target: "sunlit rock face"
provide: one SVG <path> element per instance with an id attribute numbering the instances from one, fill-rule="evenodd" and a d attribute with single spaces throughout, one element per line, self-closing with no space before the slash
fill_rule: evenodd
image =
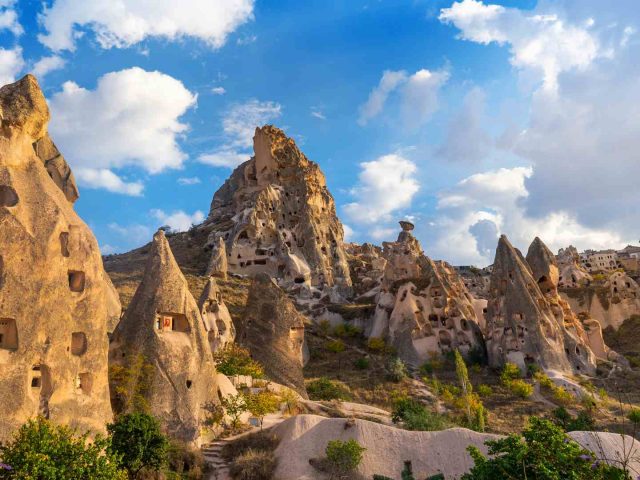
<path id="1" fill-rule="evenodd" d="M 306 285 L 320 288 L 338 286 L 348 290 L 351 285 L 349 270 L 343 244 L 343 228 L 336 214 L 334 201 L 326 186 L 325 178 L 318 165 L 307 159 L 291 139 L 275 126 L 256 128 L 254 139 L 254 157 L 237 167 L 230 177 L 214 195 L 205 227 L 211 229 L 208 243 L 214 250 L 209 274 L 222 270 L 220 256 L 222 250 L 226 255 L 226 268 L 232 273 L 250 275 L 264 272 L 277 279 L 282 286 Z M 223 248 L 220 239 L 225 243 Z"/>
<path id="2" fill-rule="evenodd" d="M 568 248 L 560 249 L 556 258 L 559 271 L 558 286 L 573 288 L 588 285 L 593 279 L 591 275 L 582 267 L 577 249 L 570 245 Z"/>
<path id="3" fill-rule="evenodd" d="M 383 242 L 383 256 L 386 262 L 379 293 L 376 298 L 376 310 L 365 333 L 370 337 L 383 338 L 397 349 L 399 356 L 411 364 L 418 365 L 433 356 L 457 349 L 466 354 L 474 350 L 480 355 L 484 355 L 484 345 L 473 304 L 473 300 L 456 271 L 446 262 L 432 260 L 424 254 L 418 241 L 412 234 L 413 225 L 408 222 L 401 222 L 402 229 L 396 242 Z"/>
<path id="4" fill-rule="evenodd" d="M 159 230 L 154 236 L 145 269 L 144 276 L 126 312 L 113 335 L 110 353 L 111 364 L 120 366 L 131 371 L 139 387 L 132 385 L 131 389 L 144 397 L 150 412 L 160 420 L 165 430 L 173 437 L 191 443 L 199 442 L 204 411 L 202 407 L 209 402 L 217 402 L 216 373 L 211 351 L 200 310 L 189 290 L 187 282 L 174 258 L 163 231 Z M 140 375 L 137 370 L 141 364 L 145 364 L 145 373 Z"/>
<path id="5" fill-rule="evenodd" d="M 237 326 L 237 342 L 248 349 L 252 357 L 263 365 L 267 377 L 272 380 L 295 390 L 306 398 L 306 393 L 302 368 L 307 356 L 305 338 L 305 317 L 298 312 L 292 301 L 278 285 L 266 273 L 255 275 L 250 289 L 246 308 Z"/>
<path id="6" fill-rule="evenodd" d="M 47 134 L 49 111 L 35 77 L 28 75 L 18 82 L 2 87 L 0 91 L 0 216 L 0 369 L 2 379 L 0 383 L 0 439 L 5 439 L 29 418 L 40 415 L 85 431 L 101 432 L 112 417 L 108 385 L 108 333 L 117 322 L 120 314 L 118 295 L 104 270 L 97 242 L 91 231 L 74 211 L 73 204 L 79 195 L 70 168 Z"/>

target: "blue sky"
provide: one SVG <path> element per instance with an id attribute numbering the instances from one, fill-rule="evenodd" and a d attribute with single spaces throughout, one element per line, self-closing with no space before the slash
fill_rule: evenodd
<path id="1" fill-rule="evenodd" d="M 126 251 L 147 242 L 155 228 L 166 223 L 181 229 L 206 216 L 212 195 L 238 162 L 249 157 L 251 133 L 258 123 L 275 123 L 295 139 L 308 157 L 321 165 L 350 240 L 379 242 L 396 238 L 398 219 L 413 218 L 426 254 L 455 263 L 489 264 L 499 233 L 506 233 L 522 249 L 538 234 L 554 249 L 573 244 L 579 248 L 620 247 L 639 238 L 635 190 L 640 173 L 638 105 L 637 24 L 640 16 L 632 1 L 617 0 L 606 6 L 596 0 L 522 1 L 375 1 L 159 0 L 151 12 L 143 0 L 48 0 L 0 0 L 0 78 L 4 84 L 28 72 L 36 72 L 52 109 L 51 134 L 77 175 L 82 195 L 75 208 L 94 231 L 105 253 Z"/>

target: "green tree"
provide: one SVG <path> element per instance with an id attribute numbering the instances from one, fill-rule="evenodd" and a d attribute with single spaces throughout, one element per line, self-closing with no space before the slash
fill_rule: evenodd
<path id="1" fill-rule="evenodd" d="M 113 408 L 115 413 L 140 412 L 149 412 L 149 406 L 147 400 L 148 393 L 152 386 L 154 367 L 148 362 L 143 354 L 137 354 L 133 353 L 128 356 L 133 359 L 127 367 L 115 364 L 109 366 L 109 371 L 110 389 Z"/>
<path id="2" fill-rule="evenodd" d="M 471 425 L 473 421 L 470 398 L 472 394 L 473 388 L 468 375 L 468 371 L 464 359 L 457 348 L 455 351 L 455 365 L 456 375 L 461 389 L 467 423 Z"/>
<path id="3" fill-rule="evenodd" d="M 329 441 L 326 447 L 325 452 L 327 458 L 332 468 L 333 472 L 339 476 L 347 475 L 358 467 L 362 460 L 363 455 L 366 448 L 362 447 L 356 440 L 352 439 L 346 441 L 336 440 Z"/>
<path id="4" fill-rule="evenodd" d="M 125 470 L 119 469 L 118 458 L 111 453 L 109 447 L 109 439 L 99 436 L 90 442 L 87 434 L 77 436 L 69 427 L 56 425 L 41 417 L 30 420 L 19 429 L 8 443 L 0 446 L 0 458 L 2 462 L 0 470 L 0 478 L 7 479 L 36 480 L 61 479 L 123 480 L 127 478 Z"/>
<path id="5" fill-rule="evenodd" d="M 279 409 L 280 403 L 279 398 L 271 392 L 265 390 L 255 394 L 249 394 L 245 396 L 246 409 L 255 417 L 260 421 L 260 429 L 262 430 L 264 418 L 267 414 L 275 412 Z"/>
<path id="6" fill-rule="evenodd" d="M 477 447 L 469 446 L 468 450 L 475 464 L 471 471 L 463 476 L 462 480 L 492 480 L 496 479 L 513 480 L 529 479 L 544 480 L 630 480 L 629 476 L 622 470 L 597 461 L 592 454 L 567 437 L 560 427 L 547 420 L 531 416 L 528 426 L 521 435 L 513 434 L 505 438 L 487 442 L 489 457 L 485 457 Z"/>
<path id="7" fill-rule="evenodd" d="M 387 371 L 389 379 L 395 382 L 399 382 L 408 376 L 408 375 L 405 363 L 398 357 L 393 357 L 389 362 L 387 366 Z"/>
<path id="8" fill-rule="evenodd" d="M 111 445 L 109 450 L 120 457 L 119 465 L 126 470 L 130 479 L 136 479 L 142 470 L 159 471 L 165 463 L 168 445 L 168 440 L 162 432 L 159 423 L 153 416 L 142 413 L 133 413 L 119 416 L 114 423 L 107 425 L 107 429 L 111 436 Z"/>
<path id="9" fill-rule="evenodd" d="M 234 343 L 226 345 L 224 348 L 217 351 L 213 355 L 217 370 L 227 376 L 246 375 L 256 378 L 261 378 L 265 375 L 262 365 L 251 358 L 250 352 Z"/>
<path id="10" fill-rule="evenodd" d="M 330 352 L 336 354 L 338 361 L 338 373 L 342 372 L 341 371 L 341 367 L 342 357 L 340 354 L 345 351 L 346 347 L 345 343 L 341 340 L 338 339 L 327 343 L 325 348 Z"/>
<path id="11" fill-rule="evenodd" d="M 247 411 L 247 404 L 245 398 L 240 392 L 235 395 L 229 395 L 221 399 L 221 403 L 225 410 L 227 415 L 231 418 L 231 425 L 233 429 L 237 428 L 240 422 L 240 417 L 243 413 Z"/>

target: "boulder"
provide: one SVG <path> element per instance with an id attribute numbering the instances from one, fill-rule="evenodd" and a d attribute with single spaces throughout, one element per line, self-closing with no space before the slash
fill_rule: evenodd
<path id="1" fill-rule="evenodd" d="M 55 150 L 47 132 L 49 110 L 35 77 L 28 75 L 21 80 L 0 89 L 0 115 L 2 122 L 0 133 L 0 274 L 0 402 L 3 414 L 0 418 L 0 441 L 30 418 L 38 414 L 82 431 L 101 432 L 112 418 L 108 382 L 108 332 L 120 318 L 120 306 L 118 297 L 104 269 L 97 241 L 91 231 L 72 208 L 78 193 L 70 170 L 58 152 L 56 157 L 42 156 L 43 145 Z"/>
<path id="2" fill-rule="evenodd" d="M 303 284 L 314 287 L 335 286 L 348 289 L 351 284 L 347 259 L 343 246 L 343 228 L 337 217 L 333 198 L 327 188 L 325 178 L 318 165 L 308 159 L 279 128 L 267 125 L 256 129 L 254 139 L 254 157 L 237 167 L 230 177 L 214 195 L 208 217 L 203 226 L 210 231 L 208 244 L 213 247 L 213 255 L 209 271 L 219 270 L 221 251 L 226 251 L 228 272 L 249 275 L 268 273 L 286 287 Z M 224 250 L 220 245 L 221 239 L 225 245 Z"/>
<path id="3" fill-rule="evenodd" d="M 212 353 L 223 348 L 228 344 L 233 342 L 236 334 L 234 325 L 230 315 L 229 311 L 223 301 L 222 295 L 213 275 L 208 280 L 199 300 L 198 304 Z"/>
<path id="4" fill-rule="evenodd" d="M 298 312 L 293 303 L 269 275 L 263 273 L 256 275 L 250 288 L 247 304 L 241 319 L 237 326 L 237 342 L 249 350 L 253 358 L 263 365 L 267 378 L 295 390 L 305 398 L 307 396 L 302 371 L 306 346 L 305 341 L 305 317 Z"/>
<path id="5" fill-rule="evenodd" d="M 202 406 L 210 402 L 218 402 L 215 367 L 200 310 L 189 290 L 188 285 L 174 258 L 163 231 L 159 230 L 154 236 L 142 280 L 124 316 L 113 333 L 110 354 L 110 362 L 129 371 L 136 383 L 131 386 L 132 391 L 144 398 L 150 412 L 160 420 L 167 433 L 173 437 L 189 443 L 198 443 L 204 412 Z M 146 372 L 135 371 L 141 363 L 145 366 Z M 130 409 L 132 405 L 122 405 L 125 410 Z"/>

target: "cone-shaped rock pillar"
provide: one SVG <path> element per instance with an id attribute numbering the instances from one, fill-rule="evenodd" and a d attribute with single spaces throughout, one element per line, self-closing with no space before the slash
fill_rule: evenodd
<path id="1" fill-rule="evenodd" d="M 211 349 L 212 353 L 233 342 L 236 334 L 235 328 L 229 312 L 223 300 L 222 295 L 214 277 L 210 276 L 208 281 L 202 293 L 198 303 Z"/>

